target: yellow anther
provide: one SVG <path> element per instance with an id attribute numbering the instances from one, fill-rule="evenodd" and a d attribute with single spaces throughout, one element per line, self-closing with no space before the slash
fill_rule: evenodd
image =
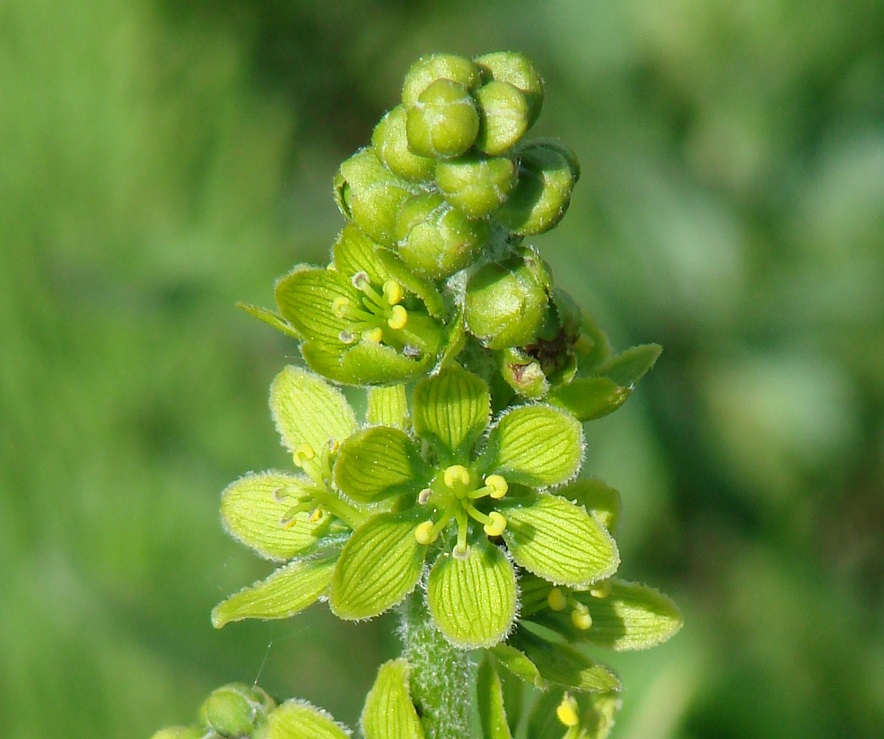
<path id="1" fill-rule="evenodd" d="M 383 333 L 381 327 L 375 327 L 375 328 L 367 330 L 362 333 L 362 337 L 363 339 L 372 343 L 380 343 L 383 338 Z"/>
<path id="2" fill-rule="evenodd" d="M 602 580 L 592 585 L 589 589 L 589 594 L 596 598 L 606 598 L 611 594 L 612 588 L 611 580 Z"/>
<path id="3" fill-rule="evenodd" d="M 400 305 L 394 305 L 391 311 L 392 315 L 387 321 L 388 326 L 392 329 L 397 330 L 404 328 L 408 319 L 408 314 L 405 308 Z"/>
<path id="4" fill-rule="evenodd" d="M 337 439 L 331 438 L 328 443 L 329 451 L 331 454 L 335 454 L 339 451 L 340 447 L 340 443 Z"/>
<path id="5" fill-rule="evenodd" d="M 565 609 L 567 605 L 567 598 L 559 587 L 554 587 L 550 592 L 547 598 L 548 606 L 554 611 L 561 611 Z"/>
<path id="6" fill-rule="evenodd" d="M 305 464 L 315 458 L 315 451 L 312 446 L 308 444 L 304 444 L 296 449 L 293 455 L 295 465 L 300 468 L 304 468 Z"/>
<path id="7" fill-rule="evenodd" d="M 349 299 L 342 296 L 337 296 L 332 302 L 332 311 L 337 318 L 344 318 L 350 303 Z"/>
<path id="8" fill-rule="evenodd" d="M 414 530 L 414 534 L 415 538 L 419 544 L 426 545 L 432 544 L 435 540 L 437 535 L 433 531 L 433 521 L 429 520 L 418 525 Z"/>
<path id="9" fill-rule="evenodd" d="M 494 474 L 485 478 L 485 485 L 493 489 L 489 494 L 491 498 L 498 499 L 503 498 L 506 494 L 508 490 L 508 484 L 504 478 L 500 475 Z"/>
<path id="10" fill-rule="evenodd" d="M 564 726 L 569 727 L 577 726 L 579 722 L 578 705 L 576 700 L 566 692 L 561 702 L 555 711 L 558 719 Z"/>
<path id="11" fill-rule="evenodd" d="M 445 469 L 443 476 L 444 484 L 449 488 L 454 488 L 458 482 L 467 487 L 471 481 L 469 472 L 463 465 L 452 465 Z"/>
<path id="12" fill-rule="evenodd" d="M 500 536 L 506 528 L 507 522 L 504 516 L 495 511 L 489 514 L 489 522 L 483 526 L 485 533 L 489 536 Z"/>
<path id="13" fill-rule="evenodd" d="M 589 629 L 592 624 L 592 618 L 587 608 L 580 603 L 571 613 L 571 619 L 573 624 L 576 628 L 584 631 Z"/>
<path id="14" fill-rule="evenodd" d="M 383 293 L 388 303 L 395 306 L 403 300 L 404 296 L 404 290 L 400 284 L 396 281 L 391 279 L 386 281 L 383 286 Z"/>
<path id="15" fill-rule="evenodd" d="M 321 519 L 322 515 L 322 511 L 318 508 L 311 513 L 308 519 L 310 523 L 316 523 Z"/>

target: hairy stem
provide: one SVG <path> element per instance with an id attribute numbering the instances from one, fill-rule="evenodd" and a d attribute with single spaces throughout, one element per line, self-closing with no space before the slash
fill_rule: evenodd
<path id="1" fill-rule="evenodd" d="M 462 739 L 471 735 L 471 708 L 475 683 L 476 665 L 467 652 L 451 645 L 436 628 L 428 611 L 422 593 L 418 591 L 409 597 L 401 608 L 401 635 L 404 645 L 404 655 L 410 665 L 410 681 L 411 695 L 422 721 L 427 739 Z"/>

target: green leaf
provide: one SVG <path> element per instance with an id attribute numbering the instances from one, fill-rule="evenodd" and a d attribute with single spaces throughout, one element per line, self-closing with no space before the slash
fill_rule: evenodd
<path id="1" fill-rule="evenodd" d="M 413 399 L 415 432 L 432 442 L 447 463 L 467 457 L 475 441 L 488 425 L 490 414 L 490 396 L 487 384 L 477 376 L 458 367 L 452 366 L 433 377 L 422 380 L 416 385 Z"/>
<path id="2" fill-rule="evenodd" d="M 351 224 L 342 229 L 333 246 L 333 259 L 335 266 L 339 272 L 349 278 L 360 272 L 365 272 L 373 284 L 380 285 L 387 279 L 387 274 L 378 258 L 375 250 L 378 245 L 355 226 Z"/>
<path id="3" fill-rule="evenodd" d="M 603 526 L 586 512 L 583 508 L 556 495 L 541 494 L 501 501 L 497 506 L 507 520 L 507 526 L 503 533 L 508 548 L 516 563 L 538 576 L 554 584 L 581 586 L 614 574 L 619 564 L 619 554 L 614 540 Z"/>
<path id="4" fill-rule="evenodd" d="M 516 646 L 521 649 L 534 664 L 543 678 L 548 681 L 573 690 L 604 692 L 616 691 L 620 689 L 620 682 L 616 675 L 605 666 L 595 662 L 580 652 L 565 644 L 552 643 L 524 629 L 520 629 L 513 641 Z"/>
<path id="5" fill-rule="evenodd" d="M 428 481 L 431 471 L 422 458 L 416 445 L 402 430 L 382 426 L 368 428 L 353 435 L 342 444 L 334 468 L 335 483 L 345 494 L 359 502 L 372 502 L 398 494 L 415 493 L 422 489 Z"/>
<path id="6" fill-rule="evenodd" d="M 338 317 L 332 309 L 334 301 L 340 298 L 357 304 L 361 296 L 345 277 L 333 271 L 322 269 L 299 267 L 278 280 L 275 287 L 275 298 L 280 312 L 295 331 L 306 339 L 320 340 L 326 343 L 341 345 L 340 334 L 348 328 L 349 324 L 345 319 Z"/>
<path id="7" fill-rule="evenodd" d="M 361 718 L 361 726 L 364 739 L 424 739 L 424 732 L 409 692 L 409 666 L 405 659 L 387 661 L 380 667 L 375 683 L 367 696 L 365 705 Z"/>
<path id="8" fill-rule="evenodd" d="M 388 346 L 367 341 L 363 341 L 346 350 L 341 359 L 342 372 L 350 384 L 377 385 L 386 385 L 411 381 L 423 376 L 430 369 L 433 358 L 428 354 L 415 359 L 409 358 Z"/>
<path id="9" fill-rule="evenodd" d="M 494 664 L 486 654 L 478 669 L 477 682 L 478 705 L 479 713 L 484 739 L 513 739 L 508 723 L 504 703 L 502 685 Z"/>
<path id="10" fill-rule="evenodd" d="M 646 344 L 632 347 L 605 362 L 596 370 L 596 374 L 608 377 L 618 385 L 631 389 L 653 366 L 662 351 L 662 346 L 655 344 Z"/>
<path id="11" fill-rule="evenodd" d="M 430 572 L 427 587 L 427 597 L 430 613 L 442 633 L 455 645 L 464 648 L 490 647 L 499 642 L 506 636 L 514 621 L 517 601 L 517 582 L 512 566 L 498 547 L 492 545 L 484 538 L 473 545 L 466 559 L 458 559 L 445 553 L 439 557 Z"/>
<path id="12" fill-rule="evenodd" d="M 482 456 L 482 464 L 486 471 L 492 471 L 503 476 L 510 483 L 517 483 L 532 486 L 546 486 L 560 484 L 574 475 L 578 470 L 582 459 L 584 438 L 580 423 L 570 414 L 546 405 L 531 405 L 519 407 L 503 415 L 491 430 L 486 448 Z"/>
<path id="13" fill-rule="evenodd" d="M 280 568 L 264 580 L 242 590 L 218 604 L 212 611 L 212 624 L 219 629 L 228 623 L 249 618 L 270 619 L 289 618 L 312 604 L 327 590 L 334 568 L 334 558 L 327 558 L 299 560 Z"/>
<path id="14" fill-rule="evenodd" d="M 235 305 L 241 309 L 270 326 L 292 338 L 299 339 L 303 338 L 297 332 L 282 316 L 274 311 L 256 305 L 240 302 Z"/>
<path id="15" fill-rule="evenodd" d="M 523 652 L 509 644 L 502 643 L 494 646 L 490 651 L 501 664 L 514 675 L 534 687 L 544 689 L 547 683 L 542 677 L 534 664 Z"/>
<path id="16" fill-rule="evenodd" d="M 401 513 L 383 513 L 368 520 L 354 532 L 342 551 L 332 580 L 329 600 L 331 609 L 340 619 L 351 620 L 374 617 L 394 606 L 413 590 L 421 575 L 426 548 L 418 543 L 414 535 L 416 520 L 413 512 Z"/>
<path id="17" fill-rule="evenodd" d="M 377 249 L 377 256 L 380 262 L 393 279 L 397 280 L 407 291 L 412 293 L 423 301 L 430 316 L 437 318 L 441 318 L 445 312 L 444 301 L 441 294 L 430 280 L 416 275 L 408 267 L 396 253 L 386 249 Z"/>
<path id="18" fill-rule="evenodd" d="M 401 429 L 406 429 L 408 414 L 408 407 L 405 389 L 405 385 L 394 385 L 387 387 L 374 387 L 369 389 L 367 395 L 367 423 L 374 425 L 381 425 Z"/>
<path id="19" fill-rule="evenodd" d="M 261 739 L 346 739 L 350 738 L 350 732 L 339 724 L 325 711 L 317 708 L 304 701 L 296 700 L 289 700 L 279 706 L 268 714 L 268 722 L 266 733 L 261 734 Z"/>
<path id="20" fill-rule="evenodd" d="M 556 494 L 573 501 L 582 506 L 603 524 L 607 530 L 613 534 L 616 530 L 619 521 L 621 509 L 621 500 L 619 492 L 602 481 L 595 479 L 581 479 L 573 482 L 562 488 L 556 490 Z"/>
<path id="21" fill-rule="evenodd" d="M 631 389 L 619 385 L 607 377 L 577 377 L 568 384 L 556 388 L 548 394 L 547 399 L 550 403 L 568 410 L 582 422 L 598 419 L 615 411 L 624 403 L 631 393 Z"/>
<path id="22" fill-rule="evenodd" d="M 341 392 L 313 373 L 291 366 L 286 366 L 272 381 L 270 393 L 270 406 L 273 419 L 285 446 L 292 452 L 308 444 L 318 456 L 330 441 L 342 442 L 357 429 L 357 421 L 354 412 Z"/>
<path id="23" fill-rule="evenodd" d="M 618 651 L 646 649 L 665 642 L 681 629 L 683 622 L 681 613 L 676 605 L 670 598 L 649 586 L 612 579 L 610 594 L 602 598 L 594 597 L 588 592 L 579 592 L 574 595 L 588 607 L 592 620 L 592 627 L 579 635 L 594 644 L 612 648 Z"/>
<path id="24" fill-rule="evenodd" d="M 305 497 L 304 491 L 311 483 L 306 478 L 282 473 L 268 472 L 249 474 L 230 484 L 222 493 L 221 508 L 222 521 L 228 533 L 234 538 L 252 549 L 265 558 L 279 561 L 289 559 L 316 543 L 318 537 L 328 529 L 328 516 L 317 522 L 309 522 L 307 512 L 296 514 L 295 523 L 287 526 L 283 525 L 287 512 Z"/>

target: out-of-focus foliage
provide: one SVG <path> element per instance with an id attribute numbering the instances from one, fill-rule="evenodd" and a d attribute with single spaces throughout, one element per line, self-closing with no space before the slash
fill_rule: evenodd
<path id="1" fill-rule="evenodd" d="M 628 687 L 618 737 L 871 737 L 884 731 L 884 489 L 884 5 L 881 1 L 607 2 L 500 0 L 487 3 L 109 0 L 29 0 L 0 7 L 0 397 L 0 707 L 6 737 L 134 737 L 189 718 L 193 706 L 218 683 L 255 679 L 282 698 L 297 693 L 353 724 L 379 663 L 394 651 L 388 621 L 348 626 L 313 611 L 284 624 L 245 624 L 212 631 L 208 611 L 224 593 L 268 573 L 221 533 L 218 492 L 241 472 L 287 465 L 266 411 L 267 386 L 294 346 L 231 307 L 238 300 L 270 304 L 272 280 L 297 261 L 322 260 L 341 224 L 331 198 L 331 179 L 340 161 L 369 139 L 372 122 L 398 99 L 397 81 L 415 56 L 440 49 L 471 55 L 502 47 L 524 50 L 545 73 L 548 89 L 542 128 L 575 146 L 584 173 L 563 226 L 540 241 L 562 285 L 593 311 L 619 345 L 657 340 L 667 350 L 622 412 L 586 426 L 592 470 L 624 493 L 624 578 L 658 582 L 685 610 L 686 628 L 656 652 L 614 658 Z"/>

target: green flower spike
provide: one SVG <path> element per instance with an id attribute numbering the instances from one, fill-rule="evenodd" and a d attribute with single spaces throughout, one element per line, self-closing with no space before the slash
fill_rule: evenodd
<path id="1" fill-rule="evenodd" d="M 563 484 L 575 474 L 581 462 L 583 437 L 579 423 L 569 415 L 546 405 L 517 407 L 502 415 L 484 437 L 490 419 L 490 396 L 485 382 L 465 370 L 452 366 L 418 383 L 413 395 L 413 426 L 422 446 L 398 429 L 377 426 L 355 434 L 343 443 L 334 470 L 336 485 L 353 500 L 367 503 L 393 497 L 402 500 L 402 512 L 382 514 L 367 521 L 356 531 L 341 554 L 330 594 L 331 609 L 346 619 L 375 616 L 401 600 L 417 584 L 423 559 L 432 554 L 427 590 L 428 606 L 439 628 L 454 643 L 463 647 L 489 646 L 499 641 L 510 629 L 516 611 L 516 581 L 512 565 L 498 545 L 502 538 L 515 563 L 553 582 L 581 587 L 616 571 L 619 559 L 613 539 L 582 507 L 557 496 L 533 490 Z"/>
<path id="2" fill-rule="evenodd" d="M 336 269 L 297 268 L 277 282 L 275 294 L 281 314 L 303 340 L 301 350 L 307 364 L 316 372 L 338 382 L 348 384 L 392 384 L 417 378 L 431 370 L 443 346 L 445 328 L 429 311 L 438 314 L 442 301 L 434 287 L 410 273 L 392 253 L 382 263 L 377 246 L 355 228 L 347 227 L 340 235 L 334 247 Z M 393 276 L 388 266 L 396 266 L 397 274 Z"/>
<path id="3" fill-rule="evenodd" d="M 438 193 L 423 193 L 413 197 L 404 204 L 397 217 L 396 232 L 398 252 L 402 259 L 417 275 L 434 279 L 445 278 L 469 265 L 478 256 L 489 241 L 490 232 L 487 222 L 480 220 L 471 220 L 461 211 L 453 207 Z"/>
<path id="4" fill-rule="evenodd" d="M 332 464 L 342 441 L 356 431 L 356 417 L 341 393 L 311 373 L 289 366 L 275 378 L 271 388 L 270 404 L 274 421 L 282 439 L 303 474 L 295 475 L 279 472 L 252 473 L 231 484 L 222 494 L 221 515 L 226 529 L 234 537 L 264 558 L 287 562 L 266 579 L 235 594 L 215 607 L 212 613 L 213 624 L 218 628 L 230 622 L 248 618 L 283 618 L 291 616 L 312 604 L 325 593 L 331 580 L 336 556 L 350 531 L 363 521 L 366 515 L 340 496 L 332 485 Z"/>

